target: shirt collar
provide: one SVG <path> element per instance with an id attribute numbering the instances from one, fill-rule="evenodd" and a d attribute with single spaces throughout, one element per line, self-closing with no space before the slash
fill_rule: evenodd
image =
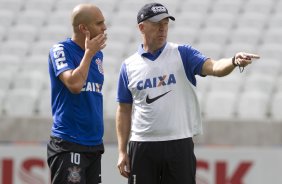
<path id="1" fill-rule="evenodd" d="M 157 59 L 160 54 L 161 54 L 164 49 L 166 45 L 166 42 L 162 47 L 153 54 L 150 53 L 145 51 L 143 48 L 143 44 L 140 45 L 138 49 L 138 54 L 149 59 L 153 61 Z"/>

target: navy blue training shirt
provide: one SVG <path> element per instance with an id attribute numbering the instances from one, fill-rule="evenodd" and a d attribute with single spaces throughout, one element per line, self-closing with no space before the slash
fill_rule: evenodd
<path id="1" fill-rule="evenodd" d="M 104 81 L 103 66 L 102 68 L 103 55 L 101 51 L 97 52 L 93 58 L 90 67 L 87 79 L 83 88 L 79 94 L 75 94 L 71 93 L 58 77 L 61 73 L 67 70 L 72 70 L 78 67 L 84 55 L 84 50 L 81 48 L 69 38 L 68 39 L 55 45 L 50 49 L 49 58 L 49 70 L 52 90 L 51 95 L 53 122 L 51 136 L 59 137 L 67 141 L 84 145 L 91 146 L 102 144 L 103 140 L 102 139 L 104 131 L 103 120 L 103 105 L 102 86 Z"/>

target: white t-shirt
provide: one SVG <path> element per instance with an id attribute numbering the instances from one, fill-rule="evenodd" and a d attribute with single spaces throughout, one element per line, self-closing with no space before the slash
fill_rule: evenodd
<path id="1" fill-rule="evenodd" d="M 191 137 L 202 132 L 202 125 L 199 105 L 195 89 L 195 79 L 194 74 L 200 74 L 203 63 L 207 58 L 190 46 L 183 46 L 179 49 L 179 45 L 168 42 L 160 53 L 153 61 L 149 58 L 142 56 L 138 52 L 133 55 L 124 61 L 121 71 L 118 89 L 118 101 L 122 103 L 133 103 L 131 141 L 163 141 L 181 139 Z"/>

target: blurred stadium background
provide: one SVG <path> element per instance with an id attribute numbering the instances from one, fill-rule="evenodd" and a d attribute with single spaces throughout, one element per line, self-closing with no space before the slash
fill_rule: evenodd
<path id="1" fill-rule="evenodd" d="M 213 145 L 228 146 L 232 156 L 232 148 L 252 148 L 252 154 L 264 148 L 270 152 L 282 149 L 282 68 L 281 56 L 282 52 L 282 0 L 158 0 L 167 7 L 170 13 L 176 18 L 176 22 L 171 22 L 168 41 L 190 44 L 208 56 L 217 59 L 224 57 L 232 57 L 237 51 L 245 51 L 259 54 L 261 59 L 248 66 L 242 74 L 236 69 L 230 76 L 222 78 L 208 77 L 202 78 L 198 76 L 198 93 L 201 105 L 204 125 L 204 134 L 195 138 L 196 147 L 204 149 Z M 0 0 L 0 139 L 2 147 L 16 145 L 14 149 L 21 149 L 15 143 L 24 142 L 45 143 L 48 139 L 51 125 L 50 92 L 49 78 L 47 66 L 48 52 L 52 44 L 71 36 L 70 13 L 74 6 L 80 3 L 89 2 L 97 4 L 103 12 L 106 19 L 108 39 L 107 46 L 104 50 L 104 61 L 105 81 L 104 86 L 105 142 L 109 149 L 115 152 L 116 139 L 114 117 L 117 104 L 115 103 L 116 87 L 120 65 L 123 59 L 135 52 L 141 40 L 137 27 L 136 16 L 139 9 L 147 2 L 153 2 L 149 0 L 36 0 Z M 117 155 L 106 155 L 116 162 Z M 4 164 L 2 160 L 2 178 L 4 177 Z M 6 180 L 2 179 L 3 184 L 11 184 Z M 30 181 L 29 183 L 41 183 L 38 181 Z M 282 153 L 278 159 L 282 162 Z M 0 152 L 0 169 L 2 156 Z M 282 183 L 281 178 L 278 183 Z"/>

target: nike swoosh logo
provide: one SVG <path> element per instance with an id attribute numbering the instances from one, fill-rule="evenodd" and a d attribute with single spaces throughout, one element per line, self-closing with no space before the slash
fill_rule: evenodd
<path id="1" fill-rule="evenodd" d="M 166 92 L 165 93 L 160 95 L 153 98 L 149 98 L 149 95 L 146 96 L 146 103 L 149 104 L 150 104 L 162 97 L 168 93 L 172 91 L 171 90 Z"/>

